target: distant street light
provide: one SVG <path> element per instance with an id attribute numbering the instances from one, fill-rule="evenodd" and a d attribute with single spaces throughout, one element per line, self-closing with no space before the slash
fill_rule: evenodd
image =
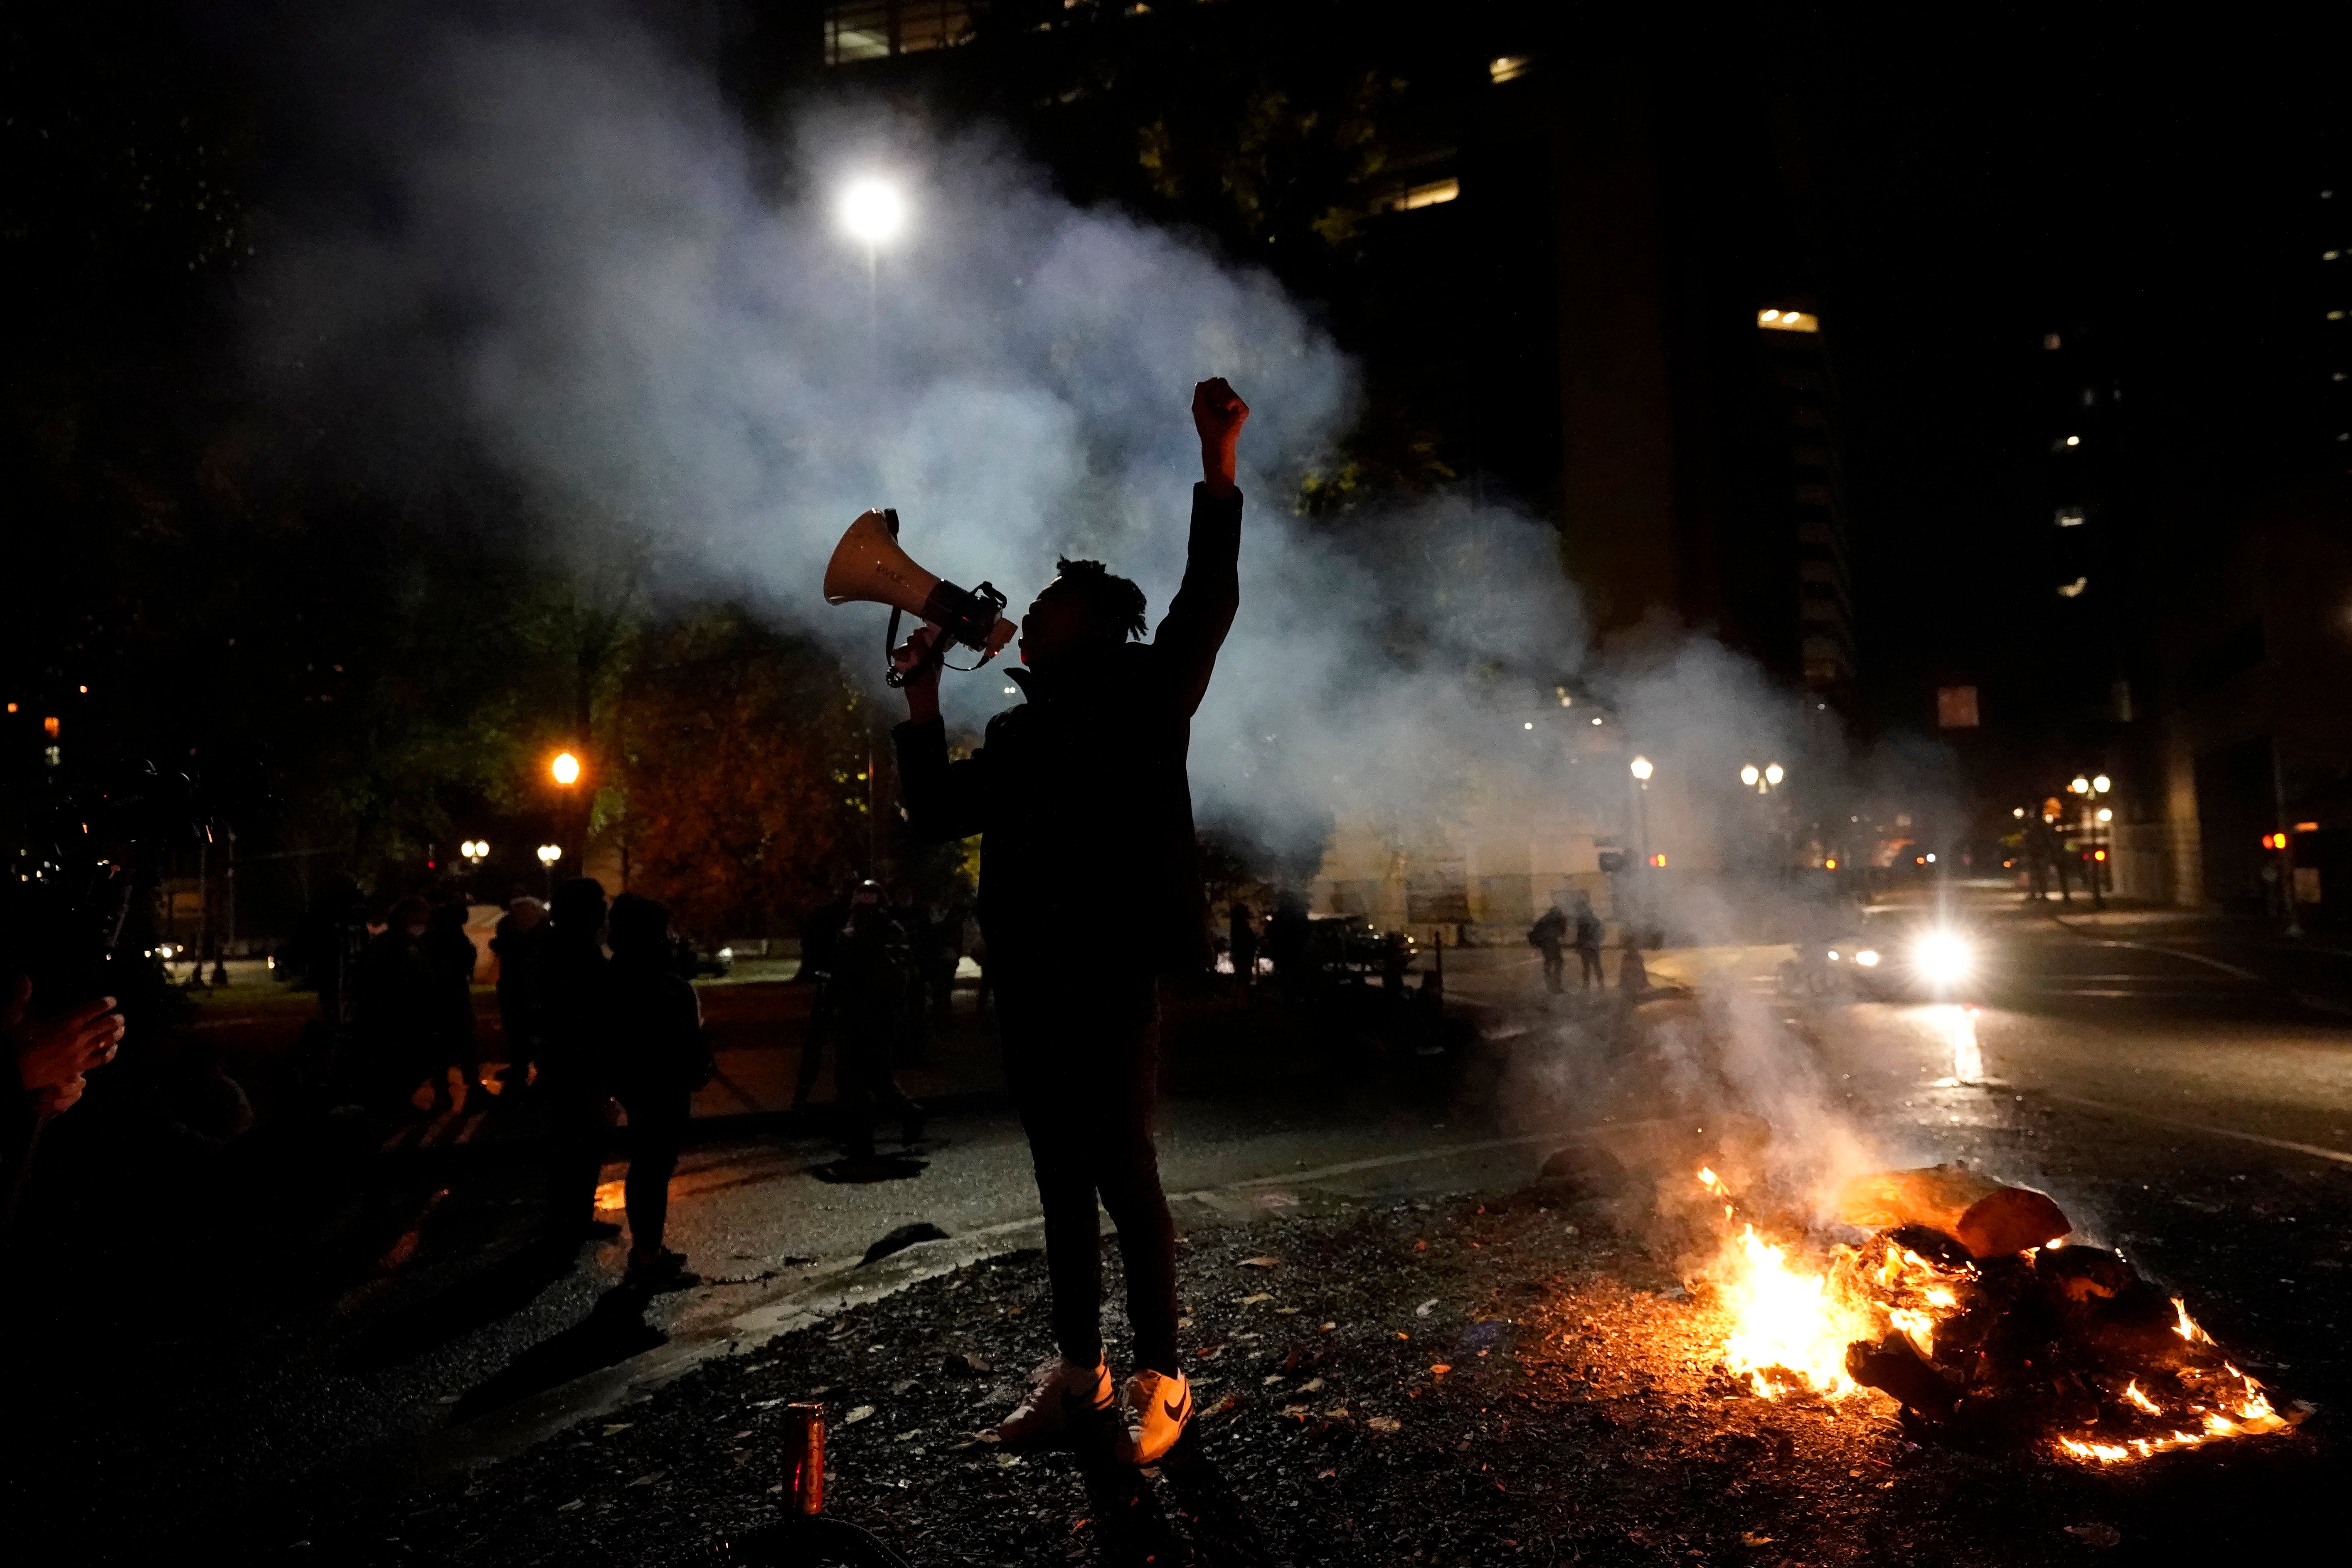
<path id="1" fill-rule="evenodd" d="M 1753 763 L 1742 765 L 1738 775 L 1743 785 L 1751 788 L 1756 787 L 1761 775 L 1759 770 Z"/>
<path id="2" fill-rule="evenodd" d="M 551 775 L 558 785 L 568 787 L 576 784 L 581 776 L 582 767 L 580 760 L 572 753 L 567 751 L 557 753 L 551 763 Z"/>
<path id="3" fill-rule="evenodd" d="M 846 232 L 871 248 L 890 241 L 904 228 L 908 214 L 907 201 L 897 188 L 880 178 L 866 177 L 852 182 L 843 191 L 837 210 L 840 220 Z"/>
<path id="4" fill-rule="evenodd" d="M 1645 869 L 1657 864 L 1651 853 L 1647 825 L 1646 796 L 1647 785 L 1654 771 L 1654 765 L 1646 756 L 1637 754 L 1629 763 L 1629 771 L 1637 783 L 1637 800 L 1639 822 L 1639 833 L 1643 862 Z"/>
<path id="5" fill-rule="evenodd" d="M 2092 785 L 2087 778 L 2078 775 L 2068 785 L 2070 792 L 2079 795 L 2086 795 L 2091 792 Z"/>
<path id="6" fill-rule="evenodd" d="M 2111 780 L 2107 775 L 2100 774 L 2092 780 L 2091 786 L 2094 793 L 2104 795 L 2111 790 Z"/>
<path id="7" fill-rule="evenodd" d="M 1780 784 L 1785 776 L 1785 773 L 1781 765 L 1776 763 L 1771 763 L 1767 765 L 1764 771 L 1764 775 L 1768 784 L 1776 787 Z"/>
<path id="8" fill-rule="evenodd" d="M 552 883 L 554 868 L 562 853 L 559 846 L 551 844 L 541 844 L 536 850 L 537 857 L 545 868 L 549 899 L 552 899 Z"/>

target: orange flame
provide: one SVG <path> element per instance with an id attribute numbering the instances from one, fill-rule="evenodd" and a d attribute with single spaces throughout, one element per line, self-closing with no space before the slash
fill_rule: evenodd
<path id="1" fill-rule="evenodd" d="M 1874 1337 L 1867 1313 L 1831 1291 L 1828 1275 L 1801 1273 L 1789 1266 L 1785 1249 L 1763 1241 L 1749 1224 L 1723 1258 L 1724 1293 L 1734 1324 L 1724 1349 L 1723 1363 L 1730 1372 L 1746 1374 L 1759 1397 L 1776 1398 L 1784 1381 L 1800 1383 L 1829 1399 L 1843 1398 L 1857 1388 L 1844 1366 L 1845 1348 L 1855 1340 Z"/>
<path id="2" fill-rule="evenodd" d="M 2265 1435 L 2294 1426 L 2294 1421 L 2278 1414 L 2259 1382 L 2225 1359 L 2220 1374 L 2189 1367 L 2178 1375 L 2185 1387 L 2188 1415 L 2198 1418 L 2201 1431 L 2175 1430 L 2159 1436 L 2126 1438 L 2119 1442 L 2094 1442 L 2067 1436 L 2057 1439 L 2058 1449 L 2072 1458 L 2104 1464 L 2137 1460 L 2171 1450 L 2200 1447 L 2221 1439 Z M 2215 1342 L 2188 1313 L 2182 1298 L 2173 1298 L 2177 1319 L 2173 1331 L 2190 1344 L 2215 1346 Z M 2139 1388 L 2135 1378 L 2124 1389 L 2122 1399 L 2146 1415 L 2162 1416 L 2165 1408 Z M 2218 1382 L 2223 1386 L 2210 1392 L 2201 1385 Z"/>

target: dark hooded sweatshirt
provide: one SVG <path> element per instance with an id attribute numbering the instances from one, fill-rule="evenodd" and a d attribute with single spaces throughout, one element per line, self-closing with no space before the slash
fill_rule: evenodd
<path id="1" fill-rule="evenodd" d="M 902 723 L 894 732 L 910 828 L 918 838 L 932 843 L 983 835 L 979 913 L 993 968 L 1079 964 L 1108 973 L 1194 972 L 1209 963 L 1208 915 L 1197 864 L 1186 761 L 1191 720 L 1204 696 L 1218 651 L 1237 611 L 1241 496 L 1221 501 L 1195 485 L 1186 573 L 1153 641 L 1069 656 L 1053 671 L 1009 670 L 1028 700 L 989 721 L 983 745 L 964 761 L 950 761 L 941 721 Z"/>

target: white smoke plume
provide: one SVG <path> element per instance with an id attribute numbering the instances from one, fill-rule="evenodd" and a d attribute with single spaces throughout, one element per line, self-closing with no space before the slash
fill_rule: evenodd
<path id="1" fill-rule="evenodd" d="M 847 521 L 869 505 L 897 506 L 916 558 L 966 586 L 990 578 L 1021 608 L 1063 554 L 1097 556 L 1144 584 L 1156 619 L 1179 580 L 1197 449 L 1186 410 L 1194 380 L 1223 374 L 1253 404 L 1241 480 L 1249 496 L 1243 612 L 1196 731 L 1192 767 L 1204 820 L 1236 819 L 1294 838 L 1331 809 L 1409 813 L 1455 784 L 1460 757 L 1500 736 L 1517 689 L 1472 689 L 1469 670 L 1572 671 L 1588 637 L 1547 527 L 1503 510 L 1451 502 L 1319 533 L 1289 514 L 1298 479 L 1347 427 L 1357 396 L 1349 361 L 1272 279 L 1115 211 L 1074 208 L 984 130 L 937 139 L 879 107 L 810 109 L 772 141 L 750 132 L 708 77 L 618 13 L 598 7 L 386 13 L 339 33 L 306 84 L 339 169 L 334 187 L 306 192 L 258 316 L 261 362 L 299 371 L 306 395 L 340 384 L 404 405 L 513 475 L 541 523 L 575 539 L 633 535 L 667 592 L 738 595 L 877 668 L 881 610 L 825 607 L 816 590 L 824 561 Z M 910 207 L 904 233 L 870 254 L 836 222 L 838 191 L 866 174 L 897 183 Z M 1003 681 L 978 675 L 948 682 L 950 721 L 972 724 L 1003 702 Z"/>

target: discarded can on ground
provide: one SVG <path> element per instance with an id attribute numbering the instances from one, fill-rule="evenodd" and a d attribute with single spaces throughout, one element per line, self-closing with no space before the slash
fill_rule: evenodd
<path id="1" fill-rule="evenodd" d="M 815 1516 L 823 1512 L 825 1435 L 824 1406 L 814 1403 L 793 1403 L 784 1409 L 782 1491 L 788 1511 L 803 1516 Z"/>

